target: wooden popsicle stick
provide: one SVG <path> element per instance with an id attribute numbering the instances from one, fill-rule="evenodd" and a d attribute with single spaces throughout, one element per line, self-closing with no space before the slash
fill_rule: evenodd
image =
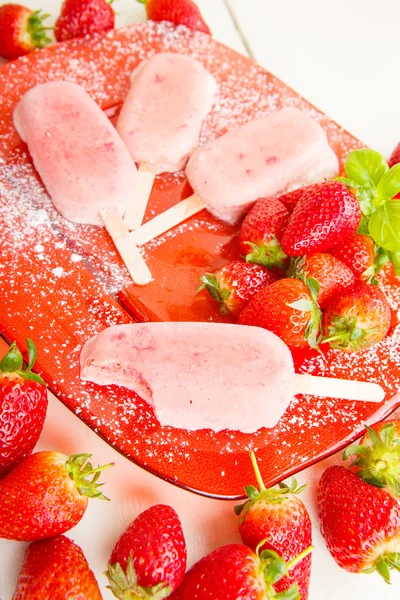
<path id="1" fill-rule="evenodd" d="M 193 195 L 170 208 L 155 217 L 131 233 L 130 238 L 136 245 L 141 246 L 171 229 L 187 219 L 205 208 L 204 202 L 195 193 Z"/>
<path id="2" fill-rule="evenodd" d="M 327 377 L 313 376 L 305 374 L 295 374 L 296 393 L 307 394 L 318 396 L 323 396 L 340 399 L 345 399 L 357 401 L 374 402 L 381 403 L 384 399 L 384 389 L 379 385 L 374 383 L 330 378 Z"/>
<path id="3" fill-rule="evenodd" d="M 132 205 L 127 210 L 123 219 L 125 224 L 129 230 L 136 230 L 142 223 L 154 182 L 155 174 L 151 167 L 141 162 L 139 165 L 137 176 L 137 181 Z"/>
<path id="4" fill-rule="evenodd" d="M 147 285 L 152 279 L 152 275 L 139 251 L 137 247 L 129 238 L 129 231 L 121 217 L 112 209 L 101 209 L 99 212 L 107 231 L 111 237 L 118 251 L 134 282 L 139 285 Z"/>

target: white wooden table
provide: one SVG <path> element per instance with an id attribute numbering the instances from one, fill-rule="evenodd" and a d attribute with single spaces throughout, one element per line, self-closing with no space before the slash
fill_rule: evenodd
<path id="1" fill-rule="evenodd" d="M 369 145 L 387 155 L 400 139 L 400 87 L 398 75 L 400 4 L 397 0 L 336 0 L 332 2 L 316 0 L 197 0 L 204 17 L 217 39 L 243 53 L 251 53 L 256 60 Z M 200 497 L 175 487 L 138 468 L 109 447 L 53 397 L 50 397 L 49 411 L 38 449 L 57 450 L 67 453 L 91 452 L 96 463 L 115 462 L 115 467 L 103 475 L 107 481 L 106 494 L 113 498 L 111 503 L 92 501 L 81 523 L 68 534 L 81 546 L 98 579 L 105 600 L 113 597 L 107 588 L 103 572 L 114 541 L 135 516 L 150 505 L 161 502 L 174 506 L 182 521 L 188 545 L 188 558 L 190 564 L 218 546 L 239 540 L 232 502 L 218 501 Z M 400 595 L 400 574 L 393 573 L 393 586 L 386 585 L 378 575 L 353 575 L 340 570 L 328 553 L 318 530 L 315 507 L 316 486 L 321 473 L 329 464 L 340 463 L 339 454 L 301 473 L 298 478 L 301 483 L 309 481 L 304 497 L 314 522 L 314 547 L 310 600 L 372 600 L 379 596 L 389 600 L 397 600 Z M 11 600 L 16 578 L 21 565 L 25 544 L 0 540 L 0 600 Z M 134 0 L 114 0 L 118 26 L 144 20 L 144 7 Z M 26 0 L 25 4 L 33 8 L 42 8 L 56 15 L 60 0 Z"/>

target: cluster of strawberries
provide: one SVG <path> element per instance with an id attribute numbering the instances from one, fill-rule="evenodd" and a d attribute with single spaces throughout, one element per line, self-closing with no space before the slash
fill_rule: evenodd
<path id="1" fill-rule="evenodd" d="M 266 198 L 258 200 L 243 221 L 239 237 L 240 252 L 245 260 L 233 261 L 214 273 L 207 273 L 201 279 L 200 290 L 206 288 L 214 299 L 220 303 L 222 312 L 235 316 L 240 324 L 264 327 L 281 337 L 291 349 L 311 347 L 317 349 L 322 342 L 344 352 L 359 351 L 380 341 L 387 335 L 391 322 L 391 310 L 384 294 L 379 287 L 376 276 L 386 263 L 392 263 L 396 273 L 400 273 L 400 202 L 393 197 L 400 191 L 400 165 L 389 166 L 379 153 L 366 149 L 350 151 L 345 163 L 346 176 L 301 188 L 276 198 Z"/>
<path id="2" fill-rule="evenodd" d="M 258 488 L 250 485 L 245 488 L 248 500 L 235 508 L 242 544 L 234 543 L 220 547 L 199 561 L 186 572 L 186 544 L 179 517 L 173 508 L 160 504 L 153 506 L 138 516 L 117 541 L 110 555 L 107 573 L 110 588 L 117 598 L 152 598 L 230 600 L 259 598 L 287 600 L 307 600 L 310 582 L 312 529 L 310 517 L 299 495 L 305 486 L 298 488 L 296 480 L 289 486 L 282 483 L 276 488 L 265 489 L 254 453 L 250 453 Z M 101 600 L 99 586 L 79 546 L 63 535 L 83 518 L 90 498 L 106 499 L 100 489 L 99 476 L 109 465 L 94 468 L 90 462 L 91 454 L 67 456 L 58 452 L 32 452 L 41 432 L 47 409 L 47 394 L 44 382 L 32 370 L 36 357 L 35 345 L 28 338 L 29 363 L 24 370 L 22 355 L 14 343 L 0 364 L 0 538 L 30 542 L 12 600 L 48 600 L 56 597 Z M 342 568 L 354 573 L 378 571 L 388 583 L 391 569 L 400 570 L 400 487 L 398 470 L 400 446 L 400 421 L 369 426 L 361 443 L 346 448 L 343 458 L 356 457 L 349 469 L 339 466 L 328 467 L 320 480 L 318 496 L 318 514 L 322 532 L 332 556 Z"/>
<path id="3" fill-rule="evenodd" d="M 33 11 L 21 5 L 9 3 L 0 7 L 0 56 L 9 59 L 14 59 L 30 52 L 37 48 L 43 48 L 51 42 L 47 34 L 48 30 L 53 28 L 44 26 L 44 21 L 50 16 L 38 10 Z M 115 27 L 115 14 L 111 4 L 113 0 L 64 0 L 61 11 L 54 28 L 54 34 L 57 41 L 62 41 L 107 32 Z M 148 18 L 155 21 L 167 21 L 209 34 L 210 30 L 204 21 L 196 4 L 191 0 L 137 0 L 145 4 Z"/>

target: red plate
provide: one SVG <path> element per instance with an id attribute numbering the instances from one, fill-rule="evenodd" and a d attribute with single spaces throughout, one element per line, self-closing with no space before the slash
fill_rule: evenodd
<path id="1" fill-rule="evenodd" d="M 207 430 L 196 432 L 160 427 L 148 405 L 133 393 L 115 386 L 103 387 L 80 382 L 78 366 L 79 352 L 86 339 L 111 324 L 132 322 L 132 317 L 121 307 L 120 300 L 134 318 L 145 320 L 222 320 L 218 311 L 205 294 L 195 295 L 199 275 L 237 256 L 237 228 L 227 227 L 204 211 L 146 247 L 145 254 L 155 281 L 143 289 L 129 284 L 129 278 L 104 229 L 67 223 L 54 209 L 12 125 L 12 109 L 23 93 L 39 82 L 60 79 L 81 83 L 102 107 L 116 113 L 128 88 L 130 71 L 143 59 L 159 50 L 193 54 L 214 74 L 220 85 L 220 97 L 203 128 L 203 140 L 280 106 L 294 105 L 310 113 L 326 128 L 331 144 L 341 159 L 360 143 L 258 65 L 204 35 L 157 24 L 149 23 L 111 32 L 104 37 L 67 43 L 34 53 L 0 68 L 0 215 L 2 238 L 0 253 L 1 300 L 0 325 L 5 338 L 22 344 L 27 335 L 35 340 L 39 350 L 38 367 L 54 393 L 91 428 L 136 463 L 167 480 L 201 494 L 229 498 L 241 496 L 244 484 L 251 481 L 249 450 L 256 449 L 266 483 L 271 484 L 339 449 L 359 434 L 365 421 L 373 422 L 390 413 L 400 402 L 394 396 L 400 386 L 399 326 L 394 322 L 390 335 L 373 349 L 350 356 L 332 350 L 322 357 L 312 352 L 295 356 L 297 371 L 379 382 L 386 390 L 386 401 L 380 405 L 297 396 L 275 430 L 262 429 L 252 436 L 229 431 L 216 434 Z M 191 193 L 183 174 L 158 176 L 147 214 L 147 219 Z M 400 303 L 398 280 L 389 269 L 381 277 L 395 315 Z"/>

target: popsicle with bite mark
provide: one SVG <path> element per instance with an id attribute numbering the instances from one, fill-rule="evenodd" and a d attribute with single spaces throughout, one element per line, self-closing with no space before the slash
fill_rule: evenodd
<path id="1" fill-rule="evenodd" d="M 102 385 L 117 384 L 134 391 L 151 405 L 160 424 L 189 430 L 210 429 L 217 431 L 228 429 L 252 433 L 263 427 L 272 428 L 278 423 L 296 393 L 300 393 L 356 400 L 381 402 L 384 396 L 382 388 L 377 384 L 295 374 L 292 356 L 288 348 L 278 336 L 262 328 L 218 323 L 155 322 L 114 326 L 106 329 L 86 342 L 81 353 L 81 379 Z"/>

